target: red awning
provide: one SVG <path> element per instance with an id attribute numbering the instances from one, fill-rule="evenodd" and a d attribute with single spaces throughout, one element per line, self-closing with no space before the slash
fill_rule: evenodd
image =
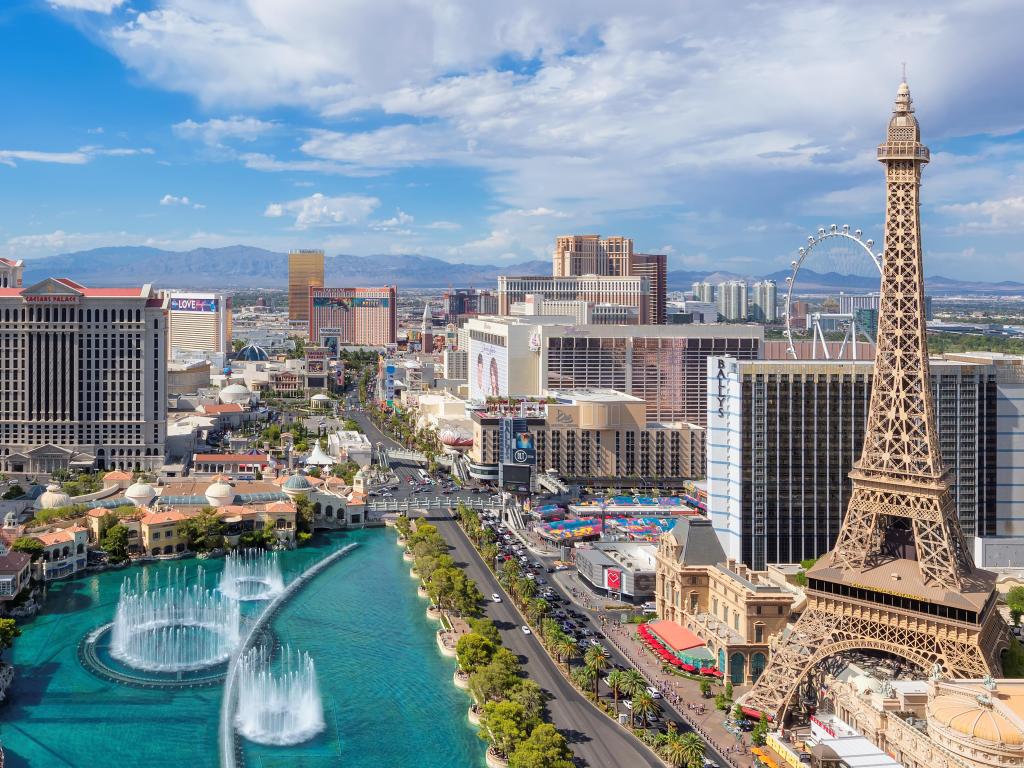
<path id="1" fill-rule="evenodd" d="M 748 707 L 741 707 L 741 711 L 746 715 L 754 719 L 758 719 L 759 720 L 762 714 L 761 711 Z M 768 715 L 767 720 L 772 721 L 773 720 L 772 716 Z"/>
<path id="2" fill-rule="evenodd" d="M 700 674 L 711 676 L 718 676 L 722 673 L 720 673 L 713 667 L 705 667 L 700 670 Z"/>
<path id="3" fill-rule="evenodd" d="M 681 669 L 687 672 L 695 672 L 697 668 L 694 666 L 685 662 L 680 661 L 678 665 Z"/>

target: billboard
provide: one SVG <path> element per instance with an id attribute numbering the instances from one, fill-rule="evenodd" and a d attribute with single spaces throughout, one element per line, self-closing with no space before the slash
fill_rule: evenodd
<path id="1" fill-rule="evenodd" d="M 531 477 L 531 467 L 503 463 L 500 467 L 501 481 L 501 486 L 508 490 L 521 493 L 527 493 L 530 491 Z"/>
<path id="2" fill-rule="evenodd" d="M 470 399 L 484 400 L 488 397 L 502 397 L 508 395 L 507 348 L 470 338 L 469 350 Z"/>
<path id="3" fill-rule="evenodd" d="M 621 592 L 622 588 L 622 569 L 608 568 L 604 572 L 604 585 L 607 590 L 611 592 Z"/>
<path id="4" fill-rule="evenodd" d="M 325 308 L 332 308 L 347 311 L 351 308 L 388 308 L 390 301 L 388 297 L 356 297 L 321 295 L 314 295 L 312 300 L 314 309 Z"/>
<path id="5" fill-rule="evenodd" d="M 172 297 L 169 302 L 169 310 L 171 311 L 216 313 L 218 309 L 218 302 L 216 297 L 201 298 L 193 297 Z"/>
<path id="6" fill-rule="evenodd" d="M 501 434 L 501 444 L 503 460 L 507 463 L 522 466 L 534 466 L 536 462 L 536 453 L 535 436 L 529 432 L 527 420 L 522 418 L 503 419 Z"/>

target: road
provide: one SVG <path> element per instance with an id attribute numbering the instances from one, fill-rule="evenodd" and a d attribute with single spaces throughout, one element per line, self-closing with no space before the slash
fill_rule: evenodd
<path id="1" fill-rule="evenodd" d="M 525 635 L 521 630 L 524 621 L 493 574 L 485 565 L 457 523 L 445 515 L 428 517 L 452 548 L 452 556 L 488 599 L 485 604 L 485 615 L 493 621 L 501 634 L 503 644 L 518 656 L 525 674 L 540 685 L 549 695 L 547 706 L 552 724 L 565 735 L 579 765 L 591 768 L 617 768 L 647 766 L 663 768 L 665 764 L 628 731 L 614 724 L 592 704 L 565 678 L 534 635 Z M 397 444 L 374 427 L 363 413 L 353 414 L 373 443 L 382 442 L 393 447 Z M 488 597 L 494 593 L 504 596 L 502 603 L 494 603 Z"/>

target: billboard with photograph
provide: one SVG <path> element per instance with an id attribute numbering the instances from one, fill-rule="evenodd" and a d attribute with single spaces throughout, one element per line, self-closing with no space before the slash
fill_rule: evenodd
<path id="1" fill-rule="evenodd" d="M 507 349 L 503 347 L 475 339 L 470 339 L 469 354 L 470 399 L 484 400 L 489 397 L 503 397 L 508 395 Z"/>
<path id="2" fill-rule="evenodd" d="M 534 466 L 536 462 L 536 453 L 535 436 L 529 432 L 527 420 L 522 418 L 511 418 L 503 420 L 501 435 L 501 444 L 503 459 L 506 463 L 523 466 Z"/>

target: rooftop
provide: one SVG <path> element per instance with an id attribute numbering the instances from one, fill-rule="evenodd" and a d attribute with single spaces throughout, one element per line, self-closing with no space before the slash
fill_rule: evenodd
<path id="1" fill-rule="evenodd" d="M 574 403 L 581 402 L 602 402 L 633 403 L 643 403 L 644 399 L 619 391 L 606 388 L 578 388 L 578 389 L 556 390 L 549 391 L 549 396 L 556 399 L 568 400 Z"/>

